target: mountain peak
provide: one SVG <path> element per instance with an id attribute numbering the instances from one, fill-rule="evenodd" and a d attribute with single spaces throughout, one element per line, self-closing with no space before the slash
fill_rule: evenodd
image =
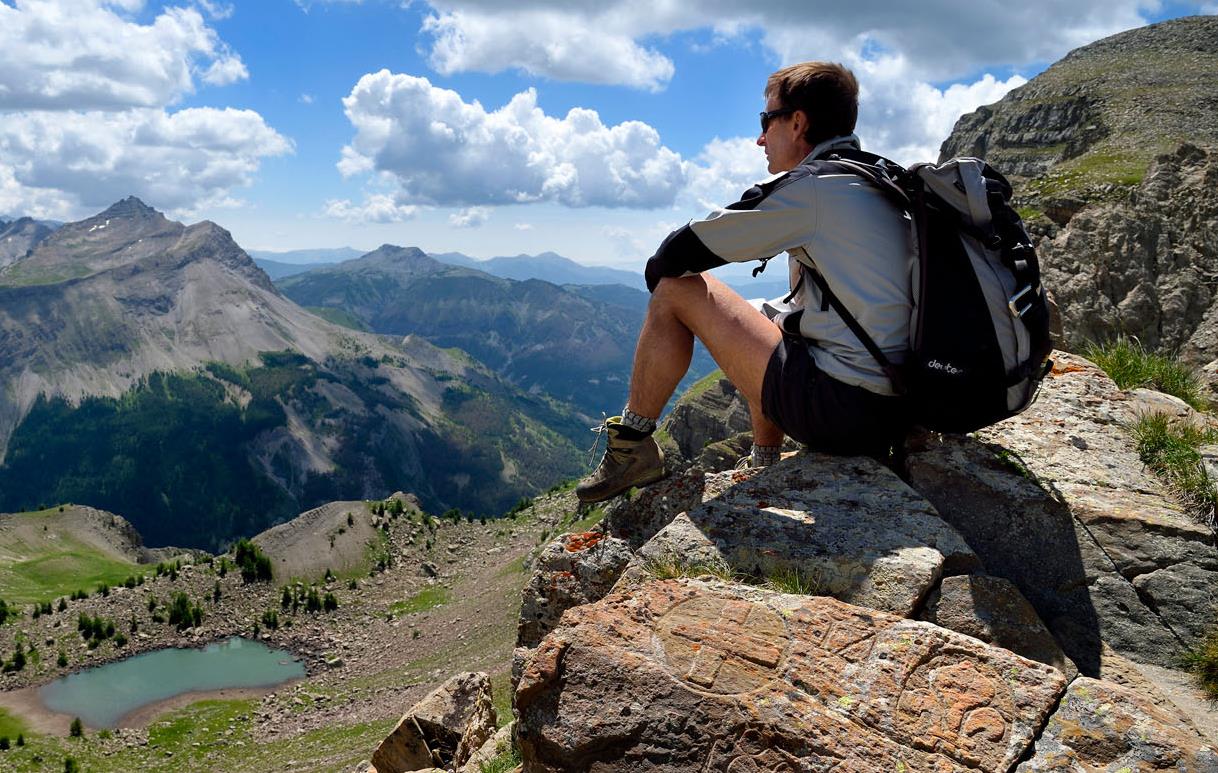
<path id="1" fill-rule="evenodd" d="M 112 205 L 95 217 L 100 218 L 165 217 L 162 213 L 149 206 L 135 196 L 128 196 Z"/>

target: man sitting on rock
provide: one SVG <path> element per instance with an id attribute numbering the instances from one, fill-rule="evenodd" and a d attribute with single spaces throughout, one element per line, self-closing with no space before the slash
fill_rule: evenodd
<path id="1" fill-rule="evenodd" d="M 817 450 L 850 454 L 883 454 L 906 427 L 901 401 L 877 362 L 834 310 L 828 307 L 796 256 L 816 266 L 833 292 L 894 364 L 901 362 L 909 344 L 912 252 L 908 220 L 874 186 L 851 174 L 813 175 L 804 164 L 814 160 L 856 151 L 857 81 L 849 69 L 834 63 L 808 62 L 785 67 L 768 78 L 757 144 L 764 149 L 772 176 L 746 191 L 740 200 L 671 232 L 646 265 L 646 282 L 652 296 L 635 352 L 628 400 L 622 414 L 606 420 L 607 450 L 597 469 L 579 483 L 576 492 L 582 502 L 597 502 L 665 477 L 663 453 L 652 437 L 658 416 L 690 366 L 694 337 L 702 341 L 725 374 L 748 401 L 754 433 L 750 465 L 764 466 L 777 461 L 784 434 Z M 757 308 L 704 271 L 727 263 L 766 259 L 786 250 L 792 294 Z"/>

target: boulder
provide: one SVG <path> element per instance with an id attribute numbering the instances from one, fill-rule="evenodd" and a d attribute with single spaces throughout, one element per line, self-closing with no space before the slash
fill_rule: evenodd
<path id="1" fill-rule="evenodd" d="M 1077 668 L 1065 655 L 1034 609 L 1013 583 L 1002 578 L 974 574 L 944 578 L 939 587 L 933 591 L 918 618 L 1004 648 L 1030 659 L 1053 666 L 1071 680 L 1078 674 Z"/>
<path id="2" fill-rule="evenodd" d="M 598 600 L 606 594 L 617 580 L 632 556 L 632 552 L 624 541 L 598 532 L 585 532 L 576 534 L 564 534 L 548 544 L 537 558 L 534 574 L 523 590 L 517 641 L 517 646 L 534 647 L 556 625 L 561 614 L 568 608 Z"/>
<path id="3" fill-rule="evenodd" d="M 1098 677 L 1101 639 L 1136 660 L 1170 666 L 1185 644 L 1193 644 L 1193 616 L 1184 608 L 1184 590 L 1141 576 L 1163 571 L 1196 584 L 1218 569 L 1213 531 L 1188 515 L 1140 461 L 1126 427 L 1135 417 L 1131 400 L 1101 370 L 1081 357 L 1056 351 L 1056 365 L 1036 403 L 1023 414 L 978 432 L 975 438 L 927 436 L 912 444 L 907 463 L 908 480 L 977 551 L 990 574 L 1011 580 L 1028 599 L 1082 673 Z"/>
<path id="4" fill-rule="evenodd" d="M 529 662 L 516 693 L 519 745 L 526 770 L 709 771 L 849 770 L 854 772 L 1008 770 L 1022 757 L 1064 689 L 1066 679 L 1055 669 L 946 629 L 821 597 L 793 596 L 742 586 L 691 580 L 665 580 L 651 583 L 569 611 Z"/>
<path id="5" fill-rule="evenodd" d="M 411 708 L 377 749 L 370 762 L 378 773 L 403 773 L 407 771 L 430 770 L 434 767 L 454 769 L 459 767 L 494 734 L 497 722 L 491 694 L 490 680 L 486 674 L 469 672 L 455 675 Z"/>
<path id="6" fill-rule="evenodd" d="M 723 494 L 677 516 L 639 550 L 622 581 L 636 582 L 654 574 L 656 565 L 675 564 L 695 567 L 721 567 L 760 581 L 795 572 L 817 595 L 830 595 L 849 603 L 909 616 L 943 574 L 968 572 L 980 567 L 976 556 L 958 533 L 939 518 L 932 507 L 889 470 L 871 459 L 809 453 L 793 456 L 737 482 L 737 470 L 705 476 L 710 490 L 724 484 Z"/>
<path id="7" fill-rule="evenodd" d="M 727 489 L 758 474 L 761 470 L 745 469 L 723 474 L 707 474 L 703 469 L 693 468 L 638 490 L 633 496 L 618 497 L 607 506 L 603 526 L 607 532 L 626 541 L 633 549 L 639 548 L 672 520 L 675 516 L 717 496 Z"/>
<path id="8" fill-rule="evenodd" d="M 1111 682 L 1081 677 L 1072 682 L 1044 732 L 1036 741 L 1034 755 L 1016 769 L 1018 773 L 1102 771 L 1176 771 L 1194 773 L 1209 773 L 1218 769 L 1218 753 L 1191 727 L 1174 714 L 1133 690 Z"/>

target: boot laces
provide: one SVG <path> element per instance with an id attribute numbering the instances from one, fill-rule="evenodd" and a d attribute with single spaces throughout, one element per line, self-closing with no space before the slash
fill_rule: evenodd
<path id="1" fill-rule="evenodd" d="M 595 459 L 598 447 L 602 438 L 608 431 L 608 427 L 607 423 L 608 419 L 607 415 L 602 410 L 602 422 L 597 426 L 590 427 L 590 430 L 595 434 L 593 442 L 589 450 L 589 456 L 587 464 L 590 468 Z M 606 447 L 607 453 L 612 453 L 613 449 L 609 447 L 606 440 Z"/>

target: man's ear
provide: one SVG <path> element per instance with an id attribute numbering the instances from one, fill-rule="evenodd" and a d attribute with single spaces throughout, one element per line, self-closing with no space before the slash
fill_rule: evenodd
<path id="1" fill-rule="evenodd" d="M 803 110 L 799 109 L 792 114 L 792 128 L 796 133 L 799 138 L 805 138 L 811 125 L 811 120 L 807 113 Z"/>

